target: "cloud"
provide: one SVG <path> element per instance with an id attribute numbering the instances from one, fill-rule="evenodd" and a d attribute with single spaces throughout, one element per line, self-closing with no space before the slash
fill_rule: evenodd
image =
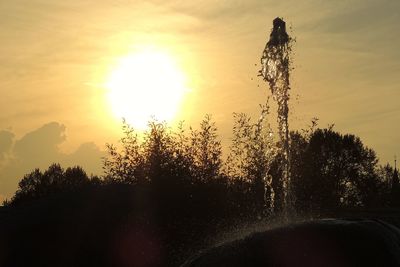
<path id="1" fill-rule="evenodd" d="M 102 173 L 102 163 L 101 161 L 103 156 L 105 156 L 105 152 L 100 150 L 98 146 L 93 142 L 88 142 L 80 145 L 76 151 L 71 154 L 67 155 L 64 160 L 65 165 L 71 166 L 78 165 L 84 168 L 87 173 L 98 174 Z"/>
<path id="2" fill-rule="evenodd" d="M 22 160 L 27 161 L 37 160 L 43 156 L 50 157 L 54 157 L 59 154 L 58 147 L 66 139 L 65 132 L 65 126 L 56 122 L 51 122 L 33 131 L 28 133 L 20 139 L 16 141 L 13 151 L 16 157 Z"/>
<path id="3" fill-rule="evenodd" d="M 37 129 L 29 132 L 13 142 L 14 134 L 9 131 L 0 131 L 0 197 L 10 198 L 14 193 L 17 187 L 18 183 L 24 175 L 36 168 L 45 169 L 54 162 L 59 163 L 64 167 L 74 166 L 78 165 L 83 167 L 87 173 L 100 175 L 102 172 L 101 158 L 106 154 L 94 142 L 87 142 L 80 145 L 74 152 L 67 154 L 60 151 L 59 147 L 66 139 L 66 126 L 57 122 L 50 122 Z"/>
<path id="4" fill-rule="evenodd" d="M 4 159 L 10 150 L 12 146 L 13 142 L 14 135 L 12 132 L 4 130 L 0 131 L 0 161 Z"/>

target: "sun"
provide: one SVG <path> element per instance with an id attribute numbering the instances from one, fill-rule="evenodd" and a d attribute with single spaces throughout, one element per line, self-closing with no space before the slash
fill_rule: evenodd
<path id="1" fill-rule="evenodd" d="M 177 113 L 181 104 L 185 91 L 185 76 L 171 56 L 166 53 L 152 50 L 146 50 L 123 57 L 118 63 L 107 79 L 106 86 L 108 90 L 108 100 L 114 115 L 118 118 L 124 118 L 128 123 L 137 128 L 142 129 L 146 128 L 148 121 L 154 118 L 159 121 L 169 121 L 173 120 Z"/>

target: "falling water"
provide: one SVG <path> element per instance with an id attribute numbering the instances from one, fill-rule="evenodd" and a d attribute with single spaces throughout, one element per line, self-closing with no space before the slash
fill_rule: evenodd
<path id="1" fill-rule="evenodd" d="M 291 44 L 292 39 L 289 36 L 286 31 L 286 24 L 280 17 L 273 20 L 273 29 L 270 35 L 270 39 L 267 43 L 261 58 L 262 69 L 260 70 L 260 74 L 269 85 L 272 94 L 278 105 L 278 130 L 282 145 L 283 164 L 282 168 L 283 206 L 283 212 L 285 217 L 287 218 L 292 206 L 292 198 L 290 182 L 290 168 L 289 145 L 289 136 L 288 113 L 289 109 L 288 105 L 290 85 L 289 80 L 290 67 L 289 66 L 290 62 Z"/>

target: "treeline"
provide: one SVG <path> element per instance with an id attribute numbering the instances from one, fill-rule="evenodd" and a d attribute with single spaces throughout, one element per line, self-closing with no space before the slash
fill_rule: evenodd
<path id="1" fill-rule="evenodd" d="M 264 106 L 260 119 L 254 122 L 245 114 L 235 114 L 232 142 L 226 156 L 222 156 L 222 149 L 216 125 L 207 115 L 198 129 L 186 128 L 182 124 L 175 130 L 168 127 L 165 123 L 151 122 L 144 135 L 140 135 L 127 124 L 123 124 L 123 137 L 118 145 L 107 145 L 109 155 L 104 158 L 104 176 L 88 176 L 81 167 L 63 169 L 59 164 L 53 164 L 46 171 L 35 170 L 23 177 L 13 198 L 5 204 L 0 222 L 0 244 L 7 244 L 8 251 L 0 260 L 1 266 L 43 266 L 47 265 L 72 266 L 177 266 L 195 252 L 208 247 L 216 242 L 222 233 L 233 231 L 238 227 L 267 219 L 279 218 L 282 208 L 282 171 L 280 143 L 276 141 L 267 121 L 267 110 Z M 353 135 L 342 135 L 331 128 L 319 129 L 314 122 L 312 127 L 304 131 L 292 132 L 290 147 L 293 211 L 300 217 L 329 215 L 340 216 L 342 211 L 358 209 L 363 210 L 399 206 L 400 195 L 397 173 L 389 166 L 380 166 L 374 151 L 364 146 L 360 139 Z M 25 257 L 19 257 L 22 250 Z"/>
<path id="2" fill-rule="evenodd" d="M 64 170 L 60 164 L 52 164 L 48 169 L 43 172 L 37 169 L 25 175 L 18 184 L 18 188 L 11 201 L 6 200 L 3 204 L 6 206 L 17 206 L 21 204 L 28 203 L 34 200 L 58 194 L 67 194 L 76 192 L 89 187 L 98 186 L 104 184 L 100 177 L 94 176 L 89 177 L 85 171 L 80 166 L 70 167 Z"/>
<path id="3" fill-rule="evenodd" d="M 206 116 L 198 129 L 186 128 L 181 124 L 175 130 L 162 123 L 152 121 L 144 135 L 140 135 L 124 121 L 122 129 L 123 135 L 118 146 L 107 144 L 108 155 L 104 160 L 104 177 L 90 177 L 79 167 L 63 169 L 56 163 L 43 173 L 38 169 L 26 175 L 20 182 L 15 196 L 6 205 L 17 205 L 45 196 L 112 184 L 121 184 L 137 187 L 152 188 L 161 194 L 186 195 L 205 202 L 210 201 L 223 202 L 219 210 L 209 211 L 213 213 L 245 214 L 257 217 L 280 213 L 283 193 L 281 178 L 282 171 L 280 143 L 276 141 L 267 120 L 268 108 L 263 107 L 260 119 L 254 122 L 245 114 L 234 114 L 233 138 L 227 157 L 223 157 L 221 144 L 216 127 L 210 116 Z M 392 167 L 379 165 L 375 152 L 364 146 L 359 138 L 350 134 L 343 135 L 333 130 L 333 127 L 322 129 L 316 127 L 316 120 L 308 130 L 290 132 L 291 191 L 294 210 L 298 213 L 317 214 L 332 210 L 351 208 L 370 208 L 397 205 L 399 197 L 398 180 Z"/>

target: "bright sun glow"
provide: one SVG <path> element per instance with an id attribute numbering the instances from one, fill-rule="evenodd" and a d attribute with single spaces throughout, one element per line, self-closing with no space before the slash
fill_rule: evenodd
<path id="1" fill-rule="evenodd" d="M 145 128 L 149 120 L 154 118 L 160 121 L 171 121 L 175 116 L 181 103 L 185 90 L 185 77 L 171 57 L 164 53 L 149 50 L 127 56 L 121 59 L 119 63 L 109 77 L 106 86 L 108 90 L 108 99 L 115 115 L 119 118 L 124 118 L 133 126 L 141 129 Z"/>

